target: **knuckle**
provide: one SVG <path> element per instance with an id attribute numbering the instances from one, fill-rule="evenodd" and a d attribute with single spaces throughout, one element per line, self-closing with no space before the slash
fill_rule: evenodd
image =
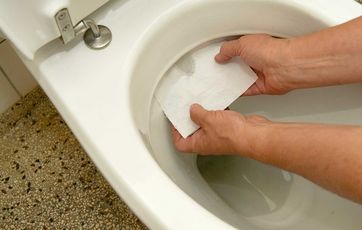
<path id="1" fill-rule="evenodd" d="M 181 152 L 185 152 L 189 151 L 189 149 L 187 145 L 177 144 L 175 144 L 175 147 L 177 151 Z"/>
<path id="2" fill-rule="evenodd" d="M 218 116 L 217 115 L 216 111 L 211 111 L 205 115 L 204 119 L 207 124 L 209 124 L 214 123 L 212 122 L 216 119 L 214 118 Z"/>
<path id="3" fill-rule="evenodd" d="M 210 115 L 206 115 L 208 116 L 205 116 L 204 120 L 204 124 L 207 125 L 209 125 L 212 121 L 212 117 L 211 119 Z"/>
<path id="4" fill-rule="evenodd" d="M 228 42 L 224 42 L 226 43 L 223 43 L 220 49 L 220 53 L 226 55 L 224 54 L 228 53 Z"/>

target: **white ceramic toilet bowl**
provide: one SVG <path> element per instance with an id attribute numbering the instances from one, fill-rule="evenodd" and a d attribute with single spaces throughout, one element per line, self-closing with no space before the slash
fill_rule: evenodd
<path id="1" fill-rule="evenodd" d="M 165 71 L 183 55 L 192 49 L 208 41 L 229 36 L 261 32 L 283 37 L 297 36 L 315 31 L 344 22 L 361 14 L 362 8 L 352 0 L 339 1 L 333 0 L 304 1 L 300 0 L 214 0 L 176 1 L 158 0 L 151 3 L 146 0 L 112 1 L 90 16 L 101 24 L 107 25 L 113 31 L 113 40 L 110 46 L 101 51 L 89 50 L 82 42 L 76 41 L 66 46 L 59 41 L 53 41 L 39 50 L 32 61 L 24 60 L 99 169 L 116 191 L 148 226 L 155 229 L 356 229 L 362 226 L 362 207 L 328 192 L 302 178 L 284 171 L 249 160 L 240 158 L 196 158 L 196 156 L 177 153 L 171 143 L 168 123 L 153 96 L 158 83 Z M 245 114 L 256 113 L 276 120 L 361 124 L 362 104 L 354 99 L 362 96 L 361 85 L 354 85 L 297 91 L 283 96 L 262 96 L 240 99 L 230 107 Z"/>

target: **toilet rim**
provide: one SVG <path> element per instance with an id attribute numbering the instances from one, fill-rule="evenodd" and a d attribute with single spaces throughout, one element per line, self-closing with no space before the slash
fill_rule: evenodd
<path id="1" fill-rule="evenodd" d="M 137 41 L 132 53 L 129 57 L 126 66 L 129 66 L 125 71 L 128 78 L 128 82 L 130 85 L 132 80 L 131 77 L 133 74 L 135 68 L 137 68 L 137 61 L 140 55 L 142 55 L 142 51 L 146 45 L 146 40 L 151 36 L 158 33 L 167 22 L 168 17 L 175 17 L 176 13 L 174 12 L 180 12 L 183 10 L 191 9 L 195 4 L 202 4 L 206 1 L 198 0 L 200 1 L 188 1 L 177 4 L 159 17 L 142 33 Z M 300 1 L 292 1 L 288 2 L 281 0 L 276 0 L 276 2 L 289 6 L 297 8 L 308 12 L 312 15 L 318 15 L 318 18 L 323 21 L 327 24 L 331 26 L 344 22 L 346 20 L 341 20 L 337 19 L 323 11 L 314 7 L 307 6 Z M 200 44 L 193 44 L 185 49 L 184 53 L 177 54 L 174 61 L 175 61 L 189 50 Z M 130 95 L 128 95 L 128 108 L 132 108 L 132 103 Z M 352 4 L 346 3 L 347 6 L 356 7 L 357 3 Z M 137 127 L 136 121 L 132 117 L 132 122 L 135 127 Z M 162 71 L 164 72 L 173 64 L 171 63 Z M 326 4 L 330 3 L 330 1 L 325 0 L 318 2 L 323 2 Z M 153 93 L 155 89 L 157 84 L 156 82 L 152 91 Z M 158 77 L 157 82 L 161 79 L 162 74 Z M 361 10 L 359 13 L 354 16 L 359 16 L 362 11 Z M 213 38 L 209 38 L 204 40 L 207 41 Z M 178 190 L 182 193 L 184 192 L 181 189 Z M 217 2 L 217 0 L 210 0 L 214 2 Z M 353 18 L 353 15 L 350 15 L 350 18 Z M 151 103 L 149 101 L 149 109 Z M 149 151 L 146 148 L 145 151 Z M 202 209 L 204 207 L 199 207 Z M 146 125 L 147 127 L 150 125 Z"/>

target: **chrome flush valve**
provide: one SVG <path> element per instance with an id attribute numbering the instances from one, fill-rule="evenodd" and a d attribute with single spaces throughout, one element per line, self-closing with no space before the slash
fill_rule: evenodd
<path id="1" fill-rule="evenodd" d="M 83 20 L 74 26 L 71 20 L 69 13 L 67 9 L 62 9 L 55 15 L 55 19 L 62 37 L 63 43 L 66 44 L 74 39 L 78 35 L 84 32 L 83 39 L 85 43 L 89 48 L 94 49 L 102 49 L 108 46 L 112 39 L 112 34 L 110 30 L 105 26 L 101 25 L 97 25 L 93 20 L 87 19 Z"/>

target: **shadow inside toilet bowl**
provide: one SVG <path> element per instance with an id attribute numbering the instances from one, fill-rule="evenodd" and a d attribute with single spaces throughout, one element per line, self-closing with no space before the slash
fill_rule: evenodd
<path id="1" fill-rule="evenodd" d="M 283 207 L 288 197 L 293 196 L 291 189 L 293 185 L 296 175 L 290 173 L 274 167 L 266 165 L 244 157 L 236 156 L 199 156 L 197 159 L 197 165 L 200 172 L 203 177 L 209 184 L 213 190 L 235 210 L 244 216 L 253 217 L 262 216 L 274 212 L 278 212 L 279 208 Z M 246 114 L 254 114 L 263 115 L 272 120 L 277 120 L 283 122 L 313 122 L 335 124 L 341 124 L 362 125 L 362 104 L 359 99 L 362 97 L 362 84 L 350 84 L 352 85 L 334 86 L 310 89 L 297 90 L 284 95 L 276 96 L 263 95 L 259 96 L 241 97 L 230 106 L 230 109 Z M 300 192 L 298 199 L 312 198 L 309 196 L 302 197 Z M 307 187 L 312 188 L 311 184 L 305 183 Z M 314 192 L 309 189 L 309 192 Z"/>
<path id="2" fill-rule="evenodd" d="M 269 166 L 244 157 L 236 156 L 197 156 L 197 165 L 200 172 L 203 177 L 209 184 L 212 189 L 236 211 L 242 215 L 248 217 L 255 217 L 265 215 L 278 210 L 284 205 L 289 195 L 294 178 L 292 174 L 274 167 Z"/>

